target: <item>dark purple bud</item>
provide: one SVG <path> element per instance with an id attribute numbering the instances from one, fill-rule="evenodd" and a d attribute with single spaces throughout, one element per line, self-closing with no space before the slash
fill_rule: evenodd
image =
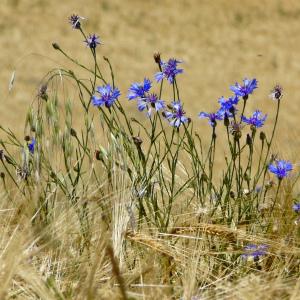
<path id="1" fill-rule="evenodd" d="M 160 65 L 161 63 L 161 55 L 158 51 L 157 53 L 154 53 L 153 58 L 154 56 L 154 61 L 158 64 Z"/>

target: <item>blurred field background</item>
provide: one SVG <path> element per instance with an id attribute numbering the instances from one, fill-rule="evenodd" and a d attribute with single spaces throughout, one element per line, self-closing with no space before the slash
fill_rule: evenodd
<path id="1" fill-rule="evenodd" d="M 187 112 L 195 120 L 199 111 L 213 111 L 217 106 L 217 100 L 221 95 L 230 96 L 229 85 L 246 77 L 256 77 L 259 82 L 259 88 L 249 102 L 248 114 L 253 113 L 249 109 L 259 108 L 270 115 L 267 124 L 272 124 L 276 107 L 268 95 L 275 84 L 280 83 L 285 89 L 276 141 L 280 146 L 280 153 L 289 158 L 297 153 L 300 145 L 298 121 L 300 67 L 300 1 L 262 0 L 258 1 L 216 0 L 183 0 L 179 1 L 165 0 L 156 1 L 128 0 L 69 0 L 65 1 L 21 0 L 0 0 L 0 37 L 2 46 L 0 56 L 0 86 L 1 96 L 0 123 L 23 135 L 23 123 L 28 106 L 34 100 L 41 79 L 50 68 L 61 66 L 68 67 L 68 62 L 52 48 L 51 43 L 56 42 L 67 52 L 85 64 L 92 64 L 90 53 L 82 41 L 81 35 L 70 27 L 67 20 L 69 15 L 76 13 L 88 19 L 84 24 L 86 31 L 99 34 L 104 43 L 100 50 L 100 54 L 109 56 L 115 70 L 117 86 L 121 89 L 124 102 L 129 85 L 134 81 L 140 81 L 146 76 L 152 78 L 156 70 L 152 56 L 154 52 L 160 51 L 163 58 L 175 57 L 184 61 L 183 67 L 186 72 L 178 78 L 181 89 L 181 97 Z M 9 94 L 8 86 L 13 70 L 16 76 L 13 89 Z M 207 132 L 207 125 L 205 121 L 197 120 L 199 131 Z M 134 114 L 136 107 L 132 102 L 130 108 Z"/>

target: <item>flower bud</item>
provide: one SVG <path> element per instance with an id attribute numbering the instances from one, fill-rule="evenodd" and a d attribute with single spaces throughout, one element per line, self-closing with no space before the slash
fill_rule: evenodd
<path id="1" fill-rule="evenodd" d="M 230 123 L 229 122 L 228 114 L 226 113 L 225 112 L 224 121 L 224 126 L 227 127 L 228 127 Z"/>
<path id="2" fill-rule="evenodd" d="M 236 132 L 234 134 L 234 138 L 237 142 L 241 137 L 242 135 L 242 132 L 240 131 Z"/>
<path id="3" fill-rule="evenodd" d="M 246 139 L 246 143 L 250 148 L 252 146 L 253 140 L 252 142 L 252 138 L 248 133 Z"/>
<path id="4" fill-rule="evenodd" d="M 154 61 L 158 64 L 160 65 L 161 63 L 161 56 L 159 52 L 155 53 L 154 52 L 153 58 L 154 56 Z"/>
<path id="5" fill-rule="evenodd" d="M 56 43 L 52 43 L 53 48 L 56 50 L 60 50 L 60 46 Z"/>
<path id="6" fill-rule="evenodd" d="M 260 133 L 260 140 L 263 141 L 266 139 L 266 135 L 265 134 L 262 130 Z"/>
<path id="7" fill-rule="evenodd" d="M 96 160 L 103 160 L 103 158 L 102 154 L 100 150 L 95 150 L 95 154 L 94 152 Z"/>
<path id="8" fill-rule="evenodd" d="M 77 133 L 76 133 L 75 129 L 71 128 L 70 131 L 70 135 L 74 137 L 77 137 Z"/>
<path id="9" fill-rule="evenodd" d="M 201 177 L 202 181 L 207 182 L 208 180 L 208 176 L 204 173 L 202 173 Z"/>

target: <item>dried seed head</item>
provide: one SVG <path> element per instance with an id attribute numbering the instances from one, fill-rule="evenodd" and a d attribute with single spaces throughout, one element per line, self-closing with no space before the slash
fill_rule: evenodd
<path id="1" fill-rule="evenodd" d="M 28 142 L 31 140 L 30 136 L 26 135 L 24 138 L 25 141 Z"/>
<path id="2" fill-rule="evenodd" d="M 234 191 L 230 191 L 230 194 L 229 194 L 232 199 L 235 199 L 235 195 Z"/>
<path id="3" fill-rule="evenodd" d="M 47 89 L 47 84 L 42 84 L 39 88 L 38 93 L 38 97 L 46 101 L 48 100 Z"/>
<path id="4" fill-rule="evenodd" d="M 141 145 L 143 141 L 142 140 L 139 136 L 134 136 L 132 137 L 134 142 L 134 143 L 136 146 L 140 146 Z"/>
<path id="5" fill-rule="evenodd" d="M 277 101 L 281 99 L 283 95 L 283 92 L 282 94 L 283 88 L 279 85 L 277 84 L 273 89 L 271 92 L 270 97 L 271 98 L 274 100 L 278 100 Z"/>
<path id="6" fill-rule="evenodd" d="M 4 181 L 5 177 L 5 173 L 4 172 L 0 172 L 0 176 Z"/>
<path id="7" fill-rule="evenodd" d="M 242 130 L 244 127 L 242 124 L 234 121 L 233 120 L 230 124 L 230 131 L 233 136 L 234 136 L 235 140 L 239 140 L 241 138 L 242 134 Z"/>

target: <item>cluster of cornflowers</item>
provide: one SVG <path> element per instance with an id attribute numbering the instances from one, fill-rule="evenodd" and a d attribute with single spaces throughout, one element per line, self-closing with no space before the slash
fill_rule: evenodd
<path id="1" fill-rule="evenodd" d="M 212 127 L 216 127 L 218 121 L 223 120 L 226 118 L 232 119 L 231 123 L 234 127 L 235 119 L 235 115 L 237 111 L 236 105 L 237 106 L 241 98 L 246 101 L 251 93 L 258 87 L 258 83 L 256 79 L 249 79 L 245 78 L 242 85 L 236 83 L 229 88 L 235 94 L 226 99 L 223 95 L 218 101 L 220 108 L 215 112 L 210 113 L 204 112 L 200 112 L 198 116 L 201 118 L 207 118 L 209 123 Z M 262 127 L 268 115 L 263 115 L 261 111 L 257 110 L 249 117 L 241 116 L 241 122 L 257 128 Z"/>
<path id="2" fill-rule="evenodd" d="M 245 104 L 249 97 L 259 85 L 255 78 L 251 79 L 245 78 L 242 84 L 236 83 L 229 88 L 235 94 L 226 99 L 223 95 L 218 101 L 220 108 L 215 112 L 201 112 L 197 115 L 201 118 L 207 118 L 210 125 L 215 128 L 218 121 L 224 120 L 226 126 L 230 125 L 231 133 L 235 134 L 240 132 L 243 126 L 242 123 L 250 126 L 252 130 L 263 126 L 267 118 L 260 110 L 255 110 L 252 115 L 248 117 L 244 116 L 244 112 Z M 137 106 L 139 111 L 146 111 L 146 115 L 150 118 L 154 109 L 157 112 L 162 111 L 162 115 L 168 120 L 171 126 L 178 128 L 183 124 L 190 122 L 190 118 L 186 117 L 182 103 L 179 99 L 172 102 L 169 106 L 155 93 L 150 92 L 152 85 L 151 79 L 145 78 L 143 82 L 135 82 L 129 87 L 128 100 L 137 100 Z M 183 69 L 178 68 L 178 64 L 182 63 L 182 61 L 172 58 L 167 61 L 162 61 L 159 53 L 154 55 L 154 59 L 160 69 L 154 76 L 158 84 L 165 79 L 175 88 L 177 75 L 183 73 Z M 117 101 L 121 94 L 118 88 L 113 87 L 109 84 L 96 87 L 96 92 L 91 99 L 93 105 L 98 107 L 103 106 L 109 108 Z M 281 160 L 274 160 L 276 161 L 268 166 L 269 171 L 275 174 L 280 182 L 293 169 L 292 165 L 289 161 Z M 96 34 L 90 34 L 85 37 L 85 44 L 93 50 L 102 43 Z M 81 20 L 85 19 L 73 13 L 69 19 L 72 28 L 81 30 Z M 282 97 L 282 86 L 276 85 L 269 96 L 274 100 L 280 101 Z M 237 106 L 241 98 L 244 102 L 244 107 L 241 116 L 240 121 L 236 121 Z M 30 152 L 33 152 L 35 141 L 28 145 Z M 294 210 L 297 212 L 300 211 L 300 203 Z"/>
<path id="3" fill-rule="evenodd" d="M 154 109 L 157 112 L 162 111 L 163 116 L 169 121 L 170 125 L 178 128 L 183 124 L 189 122 L 190 119 L 185 116 L 185 111 L 183 110 L 183 106 L 180 100 L 174 101 L 166 107 L 165 101 L 161 100 L 159 96 L 155 93 L 151 93 L 150 90 L 152 86 L 152 83 L 149 79 L 145 78 L 143 82 L 139 83 L 137 82 L 132 84 L 129 89 L 128 100 L 137 100 L 137 106 L 139 111 L 146 111 L 147 116 L 150 118 Z M 162 61 L 159 54 L 155 54 L 154 58 L 159 67 L 159 72 L 156 73 L 154 77 L 158 83 L 165 79 L 172 85 L 176 83 L 175 79 L 177 75 L 183 73 L 183 69 L 178 68 L 179 60 L 172 58 L 165 62 Z M 118 88 L 113 87 L 109 84 L 104 84 L 106 85 L 96 87 L 96 93 L 91 98 L 93 105 L 99 107 L 103 106 L 110 108 L 118 99 L 121 94 Z M 97 46 L 103 44 L 98 35 L 94 34 L 90 34 L 86 36 L 84 41 L 89 48 L 94 52 Z M 81 26 L 81 21 L 86 19 L 76 14 L 74 14 L 69 17 L 69 22 L 73 29 L 78 29 L 83 33 Z M 168 106 L 169 110 L 166 109 Z"/>
<path id="4" fill-rule="evenodd" d="M 163 116 L 168 120 L 171 126 L 178 128 L 184 123 L 188 123 L 190 119 L 186 116 L 181 100 L 173 101 L 170 105 L 166 105 L 164 100 L 161 99 L 157 94 L 150 91 L 152 87 L 152 83 L 150 79 L 146 78 L 141 82 L 136 82 L 131 85 L 127 96 L 128 100 L 137 100 L 137 107 L 139 111 L 146 111 L 146 115 L 150 118 L 154 112 L 160 112 L 161 110 Z M 101 86 L 97 87 L 96 94 L 92 96 L 92 102 L 94 106 L 102 106 L 111 107 L 121 94 L 118 88 L 113 88 L 108 84 Z M 163 79 L 167 79 L 170 84 L 175 84 L 175 77 L 179 74 L 183 72 L 183 70 L 177 68 L 177 64 L 181 62 L 172 58 L 167 62 L 159 61 L 160 72 L 156 73 L 154 76 L 157 82 L 161 82 Z"/>
<path id="5" fill-rule="evenodd" d="M 228 98 L 221 97 L 218 101 L 220 107 L 215 113 L 200 112 L 199 115 L 200 118 L 207 118 L 210 125 L 214 128 L 216 127 L 218 121 L 227 119 L 228 127 L 230 118 L 233 120 L 230 122 L 231 132 L 234 133 L 240 131 L 243 126 L 242 122 L 246 125 L 250 125 L 251 129 L 254 130 L 263 126 L 266 120 L 267 115 L 256 109 L 251 116 L 247 117 L 243 115 L 244 111 L 243 111 L 241 116 L 240 121 L 236 121 L 236 112 L 238 111 L 237 106 L 241 98 L 243 99 L 245 108 L 245 101 L 247 101 L 249 97 L 258 86 L 258 83 L 256 79 L 249 79 L 245 78 L 242 85 L 236 83 L 230 87 L 230 91 L 234 92 L 234 95 Z M 275 160 L 274 163 L 269 165 L 268 169 L 271 173 L 275 174 L 279 181 L 288 176 L 289 172 L 293 169 L 293 167 L 290 161 L 282 160 Z M 269 96 L 274 100 L 280 101 L 282 97 L 282 88 L 277 84 Z M 299 212 L 300 210 L 300 204 L 299 206 Z"/>

